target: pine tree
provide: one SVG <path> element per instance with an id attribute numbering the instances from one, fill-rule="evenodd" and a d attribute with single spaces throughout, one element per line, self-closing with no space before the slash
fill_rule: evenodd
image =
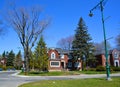
<path id="1" fill-rule="evenodd" d="M 37 67 L 39 70 L 39 71 L 43 70 L 47 70 L 48 68 L 48 58 L 46 45 L 43 39 L 43 37 L 42 35 L 38 43 L 36 48 L 35 49 L 34 55 L 35 57 L 36 62 L 35 62 L 37 66 Z"/>
<path id="2" fill-rule="evenodd" d="M 94 48 L 91 42 L 90 41 L 92 40 L 89 34 L 88 33 L 87 27 L 83 19 L 81 18 L 83 17 L 81 17 L 78 24 L 76 31 L 75 29 L 75 34 L 74 39 L 72 45 L 73 52 L 74 60 L 77 60 L 77 58 L 81 58 L 83 62 L 85 59 L 87 64 L 87 60 L 92 56 L 89 55 L 93 54 L 93 48 Z M 83 70 L 83 67 L 82 68 Z"/>
<path id="3" fill-rule="evenodd" d="M 14 67 L 15 67 L 20 70 L 22 66 L 22 58 L 21 51 L 19 51 L 14 60 Z"/>
<path id="4" fill-rule="evenodd" d="M 6 58 L 6 52 L 4 51 L 2 55 L 2 58 Z"/>
<path id="5" fill-rule="evenodd" d="M 15 55 L 13 51 L 10 51 L 7 56 L 7 64 L 5 65 L 10 66 L 14 66 L 13 62 L 15 57 Z"/>
<path id="6" fill-rule="evenodd" d="M 34 53 L 32 52 L 31 51 L 30 58 L 30 64 L 29 62 L 30 70 L 31 68 L 33 72 L 35 68 L 35 63 L 36 65 L 35 61 L 36 62 Z"/>

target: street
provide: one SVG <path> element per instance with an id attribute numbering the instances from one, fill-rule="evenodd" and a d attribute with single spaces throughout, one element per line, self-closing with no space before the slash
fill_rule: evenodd
<path id="1" fill-rule="evenodd" d="M 17 77 L 14 77 L 10 75 L 16 72 L 0 72 L 0 87 L 17 87 L 17 86 L 25 81 L 26 83 L 25 79 Z"/>
<path id="2" fill-rule="evenodd" d="M 17 71 L 7 71 L 5 72 L 0 72 L 0 87 L 18 87 L 18 85 L 29 82 L 31 82 L 43 80 L 54 80 L 69 79 L 78 79 L 93 78 L 100 78 L 105 77 L 106 79 L 106 74 L 101 74 L 87 75 L 83 74 L 79 75 L 67 76 L 24 76 L 13 74 L 19 72 Z M 120 73 L 116 74 L 111 74 L 111 78 L 112 76 L 119 77 L 120 77 Z"/>
<path id="3" fill-rule="evenodd" d="M 7 72 L 0 72 L 0 87 L 16 87 L 21 84 L 29 82 L 37 81 L 42 80 L 56 80 L 63 79 L 67 79 L 69 78 L 63 77 L 47 77 L 39 76 L 29 77 L 25 76 L 13 75 L 11 75 L 17 72 L 15 71 L 9 71 Z"/>

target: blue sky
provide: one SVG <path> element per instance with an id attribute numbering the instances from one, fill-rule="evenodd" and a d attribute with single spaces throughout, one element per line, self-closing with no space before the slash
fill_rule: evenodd
<path id="1" fill-rule="evenodd" d="M 46 16 L 51 18 L 51 22 L 50 24 L 44 32 L 44 38 L 48 47 L 56 47 L 56 43 L 62 38 L 64 38 L 75 34 L 75 30 L 79 20 L 82 16 L 85 22 L 88 27 L 88 32 L 91 36 L 93 40 L 91 41 L 95 42 L 99 42 L 98 43 L 103 41 L 103 32 L 101 18 L 101 13 L 99 8 L 93 11 L 94 15 L 92 18 L 88 16 L 89 12 L 89 10 L 93 8 L 100 0 L 16 0 L 17 2 L 17 6 L 26 6 L 30 7 L 34 5 L 38 5 L 42 7 L 44 16 L 46 17 Z M 120 0 L 108 0 L 108 1 L 105 6 L 104 13 L 104 18 L 110 17 L 105 21 L 106 34 L 107 38 L 113 37 L 113 38 L 109 40 L 109 41 L 114 48 L 115 46 L 115 38 L 120 32 L 120 10 L 119 12 L 120 4 Z M 0 54 L 3 53 L 4 49 L 6 51 L 14 50 L 12 51 L 18 52 L 19 49 L 20 51 L 21 45 L 17 36 L 13 29 L 8 29 L 6 34 L 4 36 L 0 36 Z M 0 0 L 0 9 L 6 8 L 5 7 L 5 0 Z M 12 1 L 10 0 L 9 0 L 7 1 Z"/>

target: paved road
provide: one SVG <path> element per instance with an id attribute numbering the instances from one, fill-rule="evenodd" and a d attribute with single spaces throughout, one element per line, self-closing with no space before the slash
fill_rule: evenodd
<path id="1" fill-rule="evenodd" d="M 17 73 L 14 71 L 10 71 L 8 72 L 0 72 L 0 87 L 18 87 L 18 85 L 29 82 L 37 81 L 44 80 L 56 80 L 65 79 L 69 79 L 69 78 L 62 76 L 64 77 L 56 77 L 52 76 L 50 77 L 46 76 L 48 77 L 40 76 L 33 76 L 35 77 L 25 76 L 16 75 L 13 73 Z"/>
<path id="2" fill-rule="evenodd" d="M 0 87 L 16 87 L 21 84 L 29 82 L 37 81 L 42 80 L 54 80 L 69 79 L 77 79 L 92 78 L 99 78 L 106 77 L 106 74 L 102 74 L 92 75 L 83 75 L 85 74 L 80 75 L 68 76 L 36 76 L 32 77 L 28 76 L 22 76 L 14 74 L 15 73 L 17 72 L 15 71 L 11 71 L 9 72 L 0 72 Z M 111 76 L 117 76 L 118 77 L 119 76 L 120 78 L 120 73 L 116 74 L 111 74 Z"/>

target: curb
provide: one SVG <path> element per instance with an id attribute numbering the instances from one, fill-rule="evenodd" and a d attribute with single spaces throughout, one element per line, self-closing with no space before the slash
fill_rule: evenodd
<path id="1" fill-rule="evenodd" d="M 84 77 L 86 78 L 89 77 L 87 78 L 91 77 L 89 78 L 102 77 L 106 77 L 106 74 L 89 74 L 91 75 L 85 74 L 75 75 L 61 76 L 29 76 L 21 75 L 17 75 L 21 72 L 19 71 L 17 71 L 17 72 L 11 75 L 11 76 L 22 77 L 28 77 L 26 78 L 31 77 L 59 77 L 57 78 L 61 77 L 62 79 L 62 77 L 69 78 L 77 78 Z M 112 77 L 120 76 L 120 73 L 116 73 L 114 74 L 114 73 L 109 75 Z M 10 70 L 10 72 L 11 72 L 11 71 Z"/>

